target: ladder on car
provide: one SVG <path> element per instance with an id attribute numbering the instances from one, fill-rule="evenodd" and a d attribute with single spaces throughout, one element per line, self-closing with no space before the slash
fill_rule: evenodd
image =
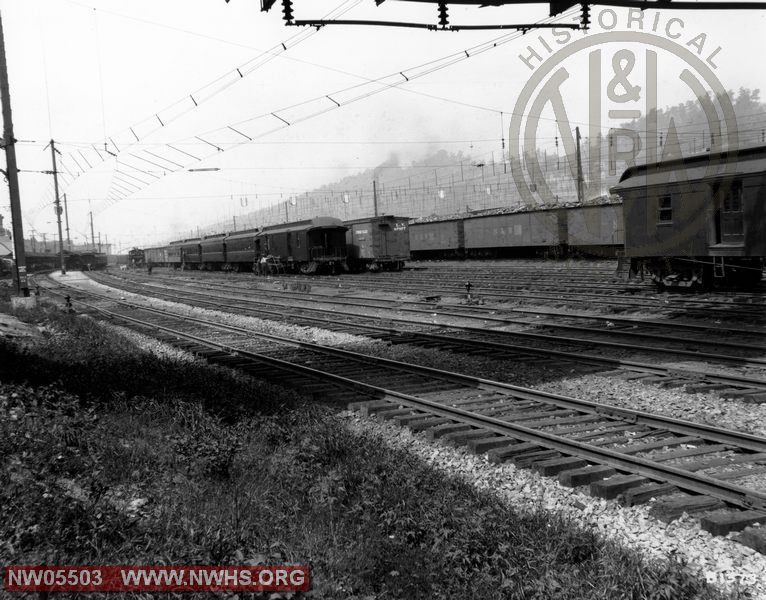
<path id="1" fill-rule="evenodd" d="M 713 274 L 715 278 L 721 278 L 725 277 L 725 268 L 724 257 L 720 256 L 713 256 Z"/>

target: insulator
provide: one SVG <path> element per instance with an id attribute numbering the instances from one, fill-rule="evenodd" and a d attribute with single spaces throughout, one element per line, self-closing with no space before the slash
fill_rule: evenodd
<path id="1" fill-rule="evenodd" d="M 288 23 L 292 23 L 293 19 L 292 0 L 282 0 L 283 8 L 283 12 L 284 20 Z"/>
<path id="2" fill-rule="evenodd" d="M 439 24 L 442 28 L 446 28 L 448 25 L 448 10 L 447 6 L 445 2 L 439 2 Z"/>
<path id="3" fill-rule="evenodd" d="M 582 9 L 581 14 L 581 25 L 583 30 L 588 30 L 591 22 L 590 15 L 590 4 L 586 2 L 581 4 Z"/>

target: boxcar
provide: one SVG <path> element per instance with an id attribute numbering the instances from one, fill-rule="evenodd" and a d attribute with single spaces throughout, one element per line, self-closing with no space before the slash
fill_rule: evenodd
<path id="1" fill-rule="evenodd" d="M 582 254 L 596 256 L 616 256 L 623 247 L 625 237 L 622 204 L 616 203 L 599 205 L 573 207 L 566 209 L 568 244 L 571 251 Z"/>
<path id="2" fill-rule="evenodd" d="M 288 224 L 265 227 L 256 235 L 256 244 L 261 241 L 260 257 L 270 257 L 271 263 L 288 271 L 299 271 L 307 274 L 316 272 L 320 270 L 334 272 L 340 270 L 347 270 L 346 257 L 346 227 L 339 218 L 327 217 L 316 217 L 312 219 Z"/>
<path id="3" fill-rule="evenodd" d="M 226 256 L 229 269 L 236 271 L 251 269 L 260 251 L 261 241 L 256 239 L 259 229 L 253 229 L 231 234 L 226 237 Z"/>
<path id="4" fill-rule="evenodd" d="M 162 247 L 145 248 L 145 258 L 147 265 L 158 266 L 168 266 L 170 262 L 168 256 L 169 246 L 164 246 Z"/>
<path id="5" fill-rule="evenodd" d="M 167 265 L 176 269 L 181 268 L 183 262 L 182 257 L 182 247 L 184 242 L 180 240 L 170 242 L 167 247 Z"/>
<path id="6" fill-rule="evenodd" d="M 497 215 L 474 217 L 464 220 L 465 242 L 466 253 L 471 257 L 479 258 L 558 255 L 566 241 L 566 216 L 562 210 L 538 210 L 529 212 L 521 212 Z"/>
<path id="7" fill-rule="evenodd" d="M 225 234 L 215 234 L 202 237 L 199 242 L 200 252 L 200 269 L 215 270 L 223 268 L 227 261 L 226 254 Z"/>
<path id="8" fill-rule="evenodd" d="M 189 239 L 180 243 L 181 263 L 182 269 L 200 269 L 202 262 L 200 239 Z"/>
<path id="9" fill-rule="evenodd" d="M 660 286 L 707 286 L 717 282 L 739 285 L 750 285 L 760 280 L 766 249 L 766 203 L 762 200 L 766 189 L 766 146 L 733 152 L 709 154 L 633 167 L 626 170 L 613 192 L 622 197 L 625 227 L 625 255 L 631 258 L 631 273 L 648 273 Z"/>
<path id="10" fill-rule="evenodd" d="M 465 252 L 464 220 L 461 218 L 438 221 L 424 222 L 413 222 L 409 223 L 410 241 L 410 249 L 412 258 L 417 260 L 439 258 L 464 258 Z"/>
<path id="11" fill-rule="evenodd" d="M 391 270 L 399 270 L 404 266 L 404 262 L 410 258 L 410 246 L 408 224 L 408 218 L 391 216 L 379 216 L 343 222 L 349 228 L 346 232 L 346 240 L 348 251 L 348 266 L 353 271 L 371 270 L 375 271 L 380 269 Z"/>
<path id="12" fill-rule="evenodd" d="M 72 253 L 66 260 L 67 268 L 73 269 L 90 270 L 104 270 L 107 266 L 107 256 L 105 253 L 97 252 L 81 252 L 77 253 Z"/>

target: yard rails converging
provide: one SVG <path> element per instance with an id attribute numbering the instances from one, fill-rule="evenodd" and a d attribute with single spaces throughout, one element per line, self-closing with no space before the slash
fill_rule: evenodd
<path id="1" fill-rule="evenodd" d="M 352 289 L 364 289 L 388 291 L 395 289 L 403 293 L 418 294 L 436 297 L 451 295 L 464 296 L 466 292 L 466 283 L 471 283 L 472 294 L 478 298 L 500 302 L 516 301 L 525 302 L 531 301 L 558 304 L 566 303 L 580 305 L 585 304 L 610 310 L 622 310 L 683 311 L 684 315 L 698 315 L 704 318 L 724 319 L 729 320 L 739 319 L 751 322 L 766 322 L 766 297 L 761 294 L 748 295 L 740 294 L 727 298 L 718 293 L 689 296 L 658 294 L 649 286 L 626 289 L 624 284 L 605 285 L 603 291 L 598 291 L 598 285 L 584 283 L 572 286 L 563 286 L 554 281 L 524 280 L 514 277 L 503 278 L 499 276 L 490 279 L 485 283 L 479 283 L 467 269 L 464 274 L 434 279 L 420 271 L 413 273 L 404 272 L 396 275 L 380 274 L 373 276 L 363 276 L 320 279 L 320 283 Z"/>
<path id="2" fill-rule="evenodd" d="M 523 286 L 514 276 L 505 277 L 499 274 L 483 282 L 473 277 L 470 269 L 433 281 L 430 269 L 390 274 L 360 275 L 345 277 L 315 277 L 310 280 L 299 276 L 283 276 L 279 278 L 351 290 L 371 290 L 392 291 L 438 299 L 444 296 L 464 297 L 466 293 L 466 283 L 471 283 L 471 290 L 474 297 L 487 301 L 506 303 L 510 301 L 586 305 L 611 312 L 633 310 L 639 311 L 648 310 L 681 315 L 720 320 L 745 320 L 749 326 L 760 321 L 766 324 L 766 294 L 738 294 L 730 296 L 721 293 L 699 294 L 689 296 L 658 294 L 650 287 L 625 289 L 624 285 L 612 286 L 604 293 L 591 292 L 594 286 L 585 284 L 575 291 L 562 290 L 556 283 L 533 282 Z M 551 263 L 539 263 L 538 271 L 539 277 L 545 277 Z M 433 272 L 439 272 L 441 268 L 433 268 Z M 186 272 L 187 276 L 200 276 Z M 538 290 L 549 289 L 547 293 Z"/>
<path id="3" fill-rule="evenodd" d="M 393 344 L 406 344 L 470 354 L 482 351 L 508 360 L 538 362 L 541 358 L 625 370 L 624 376 L 675 387 L 690 385 L 699 391 L 716 390 L 724 397 L 743 398 L 753 401 L 766 400 L 766 380 L 743 374 L 716 372 L 708 366 L 670 368 L 664 365 L 613 356 L 614 351 L 670 354 L 692 359 L 696 362 L 707 361 L 728 364 L 740 369 L 754 368 L 763 372 L 766 360 L 744 356 L 725 355 L 686 349 L 685 345 L 734 348 L 744 354 L 766 349 L 760 342 L 762 338 L 751 332 L 740 330 L 734 332 L 718 327 L 697 327 L 717 336 L 734 333 L 750 338 L 736 342 L 725 342 L 714 336 L 679 339 L 680 348 L 667 348 L 667 333 L 677 324 L 655 321 L 655 329 L 658 333 L 626 331 L 614 327 L 597 329 L 538 320 L 528 321 L 486 314 L 471 314 L 468 308 L 435 313 L 432 307 L 424 308 L 422 304 L 334 297 L 277 291 L 257 290 L 257 297 L 253 297 L 252 291 L 230 286 L 216 285 L 214 293 L 193 290 L 189 284 L 159 289 L 156 278 L 149 287 L 123 282 L 116 284 L 120 289 L 198 306 L 302 325 L 318 326 L 328 330 L 384 339 Z M 494 324 L 505 325 L 516 323 L 536 328 L 542 326 L 576 331 L 588 337 L 575 338 L 532 331 L 496 331 L 486 329 Z M 660 346 L 639 346 L 630 342 L 631 336 L 648 338 L 659 342 Z M 456 325 L 455 318 L 478 321 L 480 325 Z M 603 335 L 627 338 L 628 342 L 598 338 Z M 99 277 L 95 279 L 115 286 L 114 279 Z M 519 344 L 518 338 L 540 344 L 535 346 Z M 380 309 L 389 310 L 391 314 L 372 314 Z M 594 354 L 592 346 L 600 348 L 604 354 Z M 626 319 L 622 323 L 636 325 L 636 321 Z M 403 324 L 404 328 L 391 327 L 394 322 Z M 358 313 L 350 312 L 351 307 L 364 310 Z M 227 293 L 225 300 L 220 297 L 221 292 Z M 319 307 L 319 302 L 326 304 L 327 308 Z M 340 318 L 337 306 L 344 312 Z M 415 305 L 405 309 L 404 304 Z M 441 322 L 435 323 L 437 314 Z"/>
<path id="4" fill-rule="evenodd" d="M 76 305 L 99 317 L 127 323 L 133 328 L 216 362 L 310 392 L 347 400 L 356 399 L 355 407 L 391 418 L 414 429 L 481 452 L 489 451 L 493 461 L 510 461 L 557 477 L 566 485 L 591 484 L 591 492 L 606 498 L 621 494 L 624 502 L 631 504 L 659 498 L 653 509 L 663 511 L 665 516 L 730 508 L 745 510 L 736 515 L 715 513 L 703 519 L 703 526 L 718 534 L 766 519 L 766 497 L 761 479 L 766 470 L 766 438 L 525 388 L 277 336 L 249 328 L 227 324 L 220 315 L 215 322 L 193 315 L 185 309 L 164 310 L 80 290 L 73 294 Z"/>

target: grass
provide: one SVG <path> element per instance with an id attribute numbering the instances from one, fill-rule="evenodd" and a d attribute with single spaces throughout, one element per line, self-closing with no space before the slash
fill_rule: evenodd
<path id="1" fill-rule="evenodd" d="M 313 581 L 310 598 L 515 598 L 536 599 L 645 598 L 668 599 L 725 597 L 687 573 L 679 563 L 647 564 L 635 553 L 612 544 L 573 523 L 553 516 L 518 514 L 490 494 L 482 493 L 463 481 L 436 472 L 410 453 L 388 449 L 383 439 L 350 430 L 333 406 L 310 403 L 296 394 L 199 363 L 157 359 L 87 319 L 41 309 L 25 317 L 45 323 L 49 333 L 29 347 L 0 343 L 0 564 L 310 564 Z"/>

